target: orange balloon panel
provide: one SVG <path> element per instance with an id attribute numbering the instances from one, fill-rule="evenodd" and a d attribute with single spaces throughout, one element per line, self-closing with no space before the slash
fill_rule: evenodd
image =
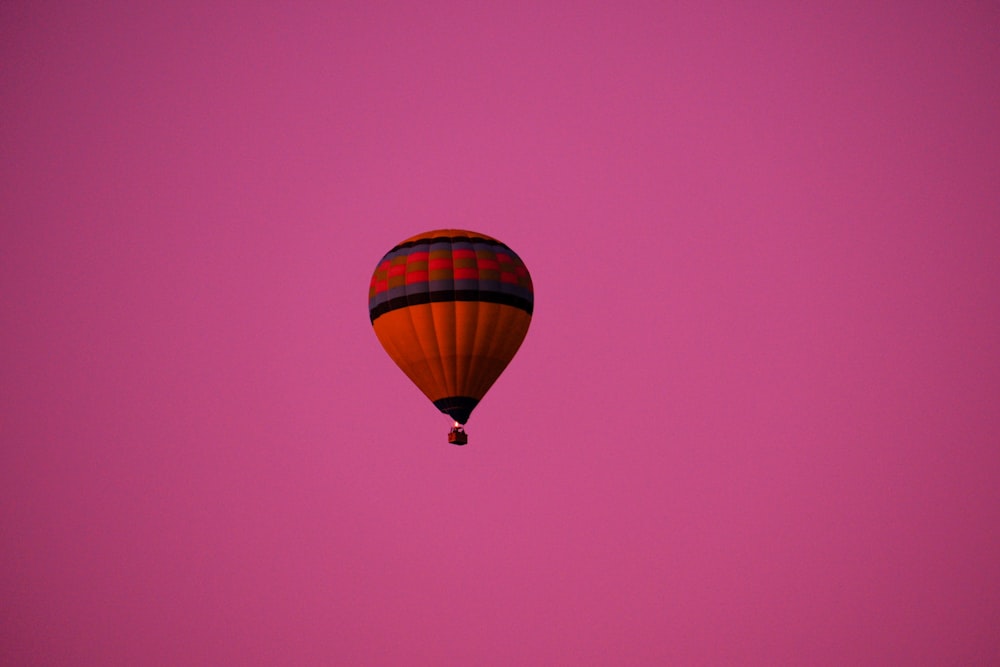
<path id="1" fill-rule="evenodd" d="M 527 333 L 530 316 L 522 310 L 500 304 L 481 302 L 452 302 L 416 305 L 389 312 L 374 323 L 375 333 L 393 360 L 430 400 L 435 403 L 454 397 L 466 397 L 478 403 L 508 365 Z M 455 418 L 462 423 L 468 419 Z"/>
<path id="2" fill-rule="evenodd" d="M 533 290 L 526 266 L 507 246 L 487 236 L 459 230 L 439 230 L 408 239 L 389 252 L 377 266 L 369 291 L 369 310 L 376 335 L 392 359 L 440 410 L 465 424 L 471 412 L 508 365 L 527 333 L 533 307 Z"/>

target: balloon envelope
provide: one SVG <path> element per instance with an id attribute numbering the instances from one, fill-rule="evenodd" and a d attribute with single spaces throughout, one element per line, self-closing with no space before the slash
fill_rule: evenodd
<path id="1" fill-rule="evenodd" d="M 406 239 L 387 253 L 378 264 L 371 281 L 369 293 L 369 313 L 375 334 L 392 359 L 437 408 L 462 424 L 510 362 L 527 333 L 533 309 L 533 286 L 526 266 L 510 248 L 494 238 L 471 231 L 448 229 L 428 232 Z"/>

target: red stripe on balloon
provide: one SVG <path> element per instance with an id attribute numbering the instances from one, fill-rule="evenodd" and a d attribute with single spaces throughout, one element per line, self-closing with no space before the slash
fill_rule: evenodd
<path id="1" fill-rule="evenodd" d="M 411 271 L 406 274 L 406 284 L 412 284 L 416 283 L 427 282 L 429 278 L 427 271 Z"/>

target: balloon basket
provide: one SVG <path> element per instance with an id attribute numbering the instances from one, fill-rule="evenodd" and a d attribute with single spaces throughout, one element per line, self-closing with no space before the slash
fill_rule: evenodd
<path id="1" fill-rule="evenodd" d="M 448 443 L 461 446 L 467 444 L 468 440 L 467 434 L 461 426 L 458 426 L 451 429 L 448 435 Z"/>

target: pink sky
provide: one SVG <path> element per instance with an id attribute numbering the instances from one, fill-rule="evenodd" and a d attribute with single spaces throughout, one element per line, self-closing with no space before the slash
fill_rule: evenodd
<path id="1" fill-rule="evenodd" d="M 1000 13 L 988 2 L 672 3 L 153 3 L 2 2 L 0 14 L 0 663 L 14 665 L 987 665 L 1000 661 Z M 441 227 L 469 228 L 502 239 L 526 261 L 535 285 L 535 318 L 519 355 L 473 414 L 465 449 L 445 444 L 449 424 L 388 359 L 370 328 L 366 291 L 375 262 L 402 238 Z"/>

